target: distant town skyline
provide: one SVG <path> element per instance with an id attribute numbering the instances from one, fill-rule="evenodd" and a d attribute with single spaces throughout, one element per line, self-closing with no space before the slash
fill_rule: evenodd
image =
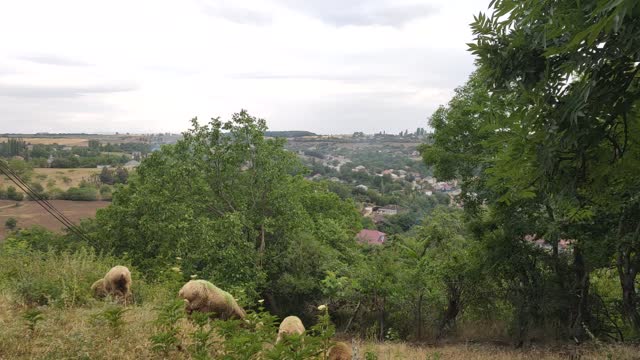
<path id="1" fill-rule="evenodd" d="M 180 134 L 188 129 L 179 132 L 163 131 L 138 132 L 122 131 L 107 131 L 85 132 L 66 132 L 62 131 L 52 132 L 8 132 L 0 133 L 0 141 L 4 137 L 8 136 L 33 135 L 61 136 L 66 135 L 139 135 L 162 134 Z M 318 136 L 351 136 L 359 130 L 353 132 L 345 133 L 320 133 L 302 129 L 281 129 L 283 130 L 268 129 L 268 132 L 283 132 L 304 131 L 312 133 Z M 417 128 L 412 129 L 407 129 L 395 132 L 393 132 L 382 130 L 369 133 L 365 132 L 363 133 L 369 136 L 379 134 L 381 133 L 389 135 L 398 135 L 402 131 L 408 131 L 410 135 L 416 132 Z"/>

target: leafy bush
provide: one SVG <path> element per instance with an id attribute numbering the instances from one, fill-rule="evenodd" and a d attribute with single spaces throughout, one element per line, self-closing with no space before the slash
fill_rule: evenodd
<path id="1" fill-rule="evenodd" d="M 9 186 L 7 189 L 7 199 L 12 200 L 18 201 L 22 201 L 24 198 L 24 194 L 20 192 L 17 192 L 16 188 L 12 186 Z"/>
<path id="2" fill-rule="evenodd" d="M 38 309 L 27 309 L 23 315 L 23 319 L 26 321 L 28 330 L 32 333 L 35 331 L 37 323 L 42 320 L 44 320 L 44 316 L 42 315 L 42 311 Z"/>
<path id="3" fill-rule="evenodd" d="M 150 338 L 152 345 L 152 349 L 155 351 L 162 352 L 166 356 L 172 351 L 178 349 L 180 342 L 178 336 L 179 330 L 178 321 L 184 317 L 184 304 L 182 300 L 178 299 L 173 300 L 158 308 L 158 316 L 155 322 L 157 330 Z"/>
<path id="4" fill-rule="evenodd" d="M 32 250 L 26 242 L 15 238 L 9 238 L 0 249 L 0 288 L 13 292 L 18 302 L 28 305 L 54 305 L 68 307 L 87 304 L 92 298 L 90 288 L 93 282 L 102 277 L 113 265 L 120 262 L 110 257 L 99 257 L 91 250 L 83 249 L 73 252 L 57 252 L 53 250 L 45 251 Z"/>
<path id="5" fill-rule="evenodd" d="M 7 219 L 5 223 L 5 227 L 10 230 L 14 230 L 15 229 L 17 225 L 17 221 L 15 218 L 11 217 Z"/>
<path id="6" fill-rule="evenodd" d="M 98 200 L 98 193 L 96 189 L 91 187 L 70 187 L 64 195 L 64 199 L 68 200 L 79 201 L 94 201 Z"/>
<path id="7" fill-rule="evenodd" d="M 111 200 L 112 198 L 112 187 L 106 184 L 101 186 L 99 191 L 101 200 Z"/>
<path id="8" fill-rule="evenodd" d="M 44 193 L 44 188 L 41 183 L 37 182 L 33 182 L 29 184 L 29 186 L 37 196 L 36 199 L 41 197 L 45 199 L 48 199 L 48 194 Z M 34 199 L 34 196 L 29 196 L 30 199 Z"/>
<path id="9" fill-rule="evenodd" d="M 131 309 L 119 306 L 113 305 L 109 305 L 103 310 L 94 315 L 93 318 L 94 322 L 99 323 L 104 323 L 108 324 L 114 336 L 120 336 L 122 329 L 126 323 L 123 318 L 123 315 Z"/>
<path id="10" fill-rule="evenodd" d="M 47 193 L 49 199 L 64 199 L 66 195 L 65 191 L 57 187 L 53 187 L 49 189 Z"/>

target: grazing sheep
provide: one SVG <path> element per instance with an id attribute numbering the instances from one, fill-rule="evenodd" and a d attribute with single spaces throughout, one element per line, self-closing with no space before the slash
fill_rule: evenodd
<path id="1" fill-rule="evenodd" d="M 328 360 L 352 360 L 352 353 L 351 349 L 348 345 L 343 342 L 338 342 L 329 349 L 328 356 Z"/>
<path id="2" fill-rule="evenodd" d="M 301 320 L 296 316 L 288 316 L 282 321 L 279 327 L 276 343 L 281 342 L 282 338 L 288 335 L 292 335 L 294 334 L 301 335 L 305 332 L 305 328 Z"/>
<path id="3" fill-rule="evenodd" d="M 128 268 L 123 266 L 118 265 L 109 270 L 103 279 L 100 279 L 93 283 L 91 287 L 95 297 L 100 298 L 106 297 L 107 295 L 111 295 L 119 301 L 126 303 L 130 301 L 131 297 L 131 291 L 130 291 L 132 282 L 131 278 L 131 274 Z"/>
<path id="4" fill-rule="evenodd" d="M 94 297 L 101 299 L 107 296 L 108 294 L 105 288 L 104 279 L 105 278 L 101 278 L 93 283 L 91 287 Z"/>
<path id="5" fill-rule="evenodd" d="M 202 280 L 191 280 L 184 285 L 179 292 L 179 296 L 185 301 L 185 310 L 189 315 L 194 311 L 209 313 L 214 313 L 214 316 L 224 320 L 232 318 L 244 319 L 246 315 L 245 311 L 239 306 L 231 294 L 220 289 L 208 281 Z"/>

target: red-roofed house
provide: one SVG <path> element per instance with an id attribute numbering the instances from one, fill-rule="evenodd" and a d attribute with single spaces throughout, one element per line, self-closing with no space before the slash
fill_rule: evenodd
<path id="1" fill-rule="evenodd" d="M 377 230 L 373 230 L 363 229 L 356 235 L 358 242 L 367 244 L 372 245 L 383 245 L 386 239 L 386 234 Z"/>

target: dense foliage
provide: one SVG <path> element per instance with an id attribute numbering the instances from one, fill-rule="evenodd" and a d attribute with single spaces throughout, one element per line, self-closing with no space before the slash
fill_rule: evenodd
<path id="1" fill-rule="evenodd" d="M 492 270 L 501 283 L 504 298 L 516 309 L 519 340 L 524 340 L 531 328 L 552 324 L 560 337 L 586 338 L 589 333 L 621 339 L 637 336 L 640 329 L 636 273 L 640 267 L 639 181 L 637 175 L 640 171 L 640 85 L 638 76 L 640 55 L 640 4 L 635 1 L 504 1 L 493 1 L 494 11 L 491 17 L 481 14 L 472 25 L 477 40 L 469 46 L 478 59 L 478 71 L 447 105 L 433 114 L 434 143 L 422 147 L 423 156 L 438 177 L 462 179 L 466 211 L 474 218 L 474 235 L 486 244 L 496 265 Z M 617 269 L 621 296 L 614 302 L 602 300 L 611 296 L 600 283 L 605 273 L 609 284 L 615 280 L 608 269 Z M 529 239 L 544 239 L 549 251 L 531 248 Z M 571 244 L 563 254 L 567 242 Z"/>
<path id="2" fill-rule="evenodd" d="M 264 296 L 272 309 L 302 310 L 306 299 L 316 298 L 320 295 L 319 282 L 326 271 L 347 266 L 355 243 L 354 236 L 360 226 L 360 218 L 353 205 L 318 185 L 304 180 L 302 176 L 304 170 L 294 154 L 283 149 L 284 138 L 268 139 L 264 137 L 265 122 L 241 112 L 227 122 L 216 119 L 201 127 L 195 119 L 192 127 L 177 144 L 164 147 L 145 160 L 127 186 L 114 194 L 112 206 L 98 212 L 96 224 L 98 235 L 97 248 L 128 256 L 131 261 L 149 274 L 156 275 L 179 258 L 185 277 L 196 274 L 226 288 L 240 287 L 251 297 Z"/>

